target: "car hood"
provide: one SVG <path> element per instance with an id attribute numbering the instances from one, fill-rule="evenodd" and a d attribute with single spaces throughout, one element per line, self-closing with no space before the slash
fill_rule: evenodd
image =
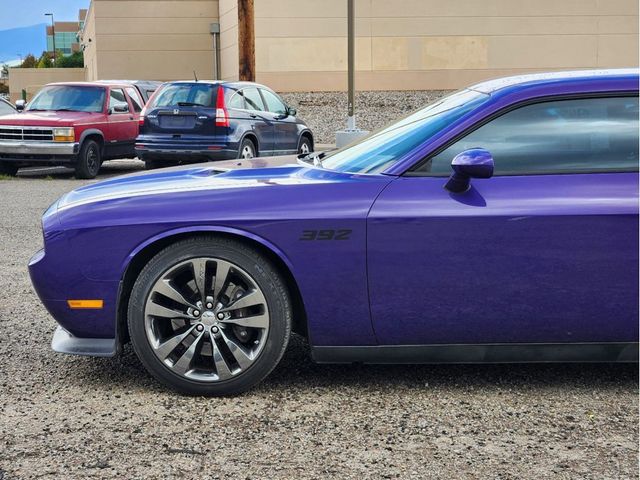
<path id="1" fill-rule="evenodd" d="M 0 125 L 27 126 L 71 126 L 78 122 L 90 122 L 103 115 L 99 113 L 82 112 L 38 111 L 31 112 L 26 111 L 22 113 L 12 114 L 0 117 Z"/>
<path id="2" fill-rule="evenodd" d="M 58 203 L 58 209 L 66 209 L 77 205 L 104 201 L 121 200 L 128 198 L 169 193 L 177 193 L 190 191 L 247 188 L 270 187 L 307 183 L 329 182 L 339 178 L 351 177 L 353 175 L 316 168 L 296 159 L 296 155 L 282 157 L 258 158 L 247 160 L 237 160 L 168 168 L 131 174 L 84 186 L 72 191 L 61 198 Z"/>

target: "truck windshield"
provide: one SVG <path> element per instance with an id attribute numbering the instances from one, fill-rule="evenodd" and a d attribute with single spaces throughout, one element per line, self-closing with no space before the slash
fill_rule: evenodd
<path id="1" fill-rule="evenodd" d="M 489 95 L 471 90 L 461 90 L 445 97 L 375 132 L 364 138 L 333 152 L 328 153 L 321 158 L 321 166 L 328 169 L 352 173 L 378 173 L 384 170 L 418 147 L 427 140 L 487 100 Z"/>
<path id="2" fill-rule="evenodd" d="M 103 111 L 105 100 L 105 89 L 101 87 L 77 86 L 51 85 L 43 88 L 34 98 L 29 104 L 27 110 L 32 111 L 44 110 L 45 111 L 70 111 L 91 112 L 98 113 Z"/>
<path id="3" fill-rule="evenodd" d="M 218 90 L 216 85 L 204 83 L 176 83 L 164 86 L 155 96 L 147 108 L 183 106 L 199 106 L 213 108 L 215 104 L 215 92 Z"/>

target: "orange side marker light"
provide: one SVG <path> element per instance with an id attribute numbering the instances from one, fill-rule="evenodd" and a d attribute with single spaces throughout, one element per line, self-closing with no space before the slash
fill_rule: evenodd
<path id="1" fill-rule="evenodd" d="M 67 300 L 69 308 L 74 309 L 102 309 L 104 302 L 103 300 L 92 299 L 94 300 Z"/>

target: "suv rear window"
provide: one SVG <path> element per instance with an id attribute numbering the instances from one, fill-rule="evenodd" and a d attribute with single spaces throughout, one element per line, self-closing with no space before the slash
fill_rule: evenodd
<path id="1" fill-rule="evenodd" d="M 201 106 L 211 108 L 215 107 L 217 85 L 201 83 L 180 83 L 178 84 L 171 84 L 164 86 L 152 101 L 148 108 L 185 106 Z"/>

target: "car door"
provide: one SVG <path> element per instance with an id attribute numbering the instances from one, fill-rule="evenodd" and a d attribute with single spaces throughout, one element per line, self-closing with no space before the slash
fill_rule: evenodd
<path id="1" fill-rule="evenodd" d="M 295 117 L 288 115 L 288 110 L 284 102 L 274 93 L 266 89 L 260 89 L 267 108 L 273 116 L 275 127 L 275 135 L 274 154 L 276 155 L 296 153 L 298 148 L 299 135 Z"/>
<path id="2" fill-rule="evenodd" d="M 256 87 L 247 87 L 242 90 L 245 98 L 247 111 L 252 128 L 256 135 L 258 140 L 258 154 L 261 156 L 268 156 L 273 154 L 276 133 L 274 115 L 267 111 L 261 95 Z"/>
<path id="3" fill-rule="evenodd" d="M 108 116 L 109 130 L 105 137 L 105 149 L 108 157 L 129 156 L 134 155 L 135 140 L 138 134 L 138 119 L 131 110 L 132 108 L 122 88 L 111 88 L 109 93 Z"/>
<path id="4" fill-rule="evenodd" d="M 605 342 L 638 341 L 638 98 L 624 96 L 543 101 L 518 107 L 482 125 L 425 162 L 409 176 L 401 176 L 382 192 L 373 206 L 368 219 L 368 276 L 373 326 L 380 343 L 412 345 L 447 344 Z M 473 146 L 488 149 L 496 161 L 494 178 L 472 180 L 470 191 L 455 195 L 443 189 L 453 156 Z"/>

